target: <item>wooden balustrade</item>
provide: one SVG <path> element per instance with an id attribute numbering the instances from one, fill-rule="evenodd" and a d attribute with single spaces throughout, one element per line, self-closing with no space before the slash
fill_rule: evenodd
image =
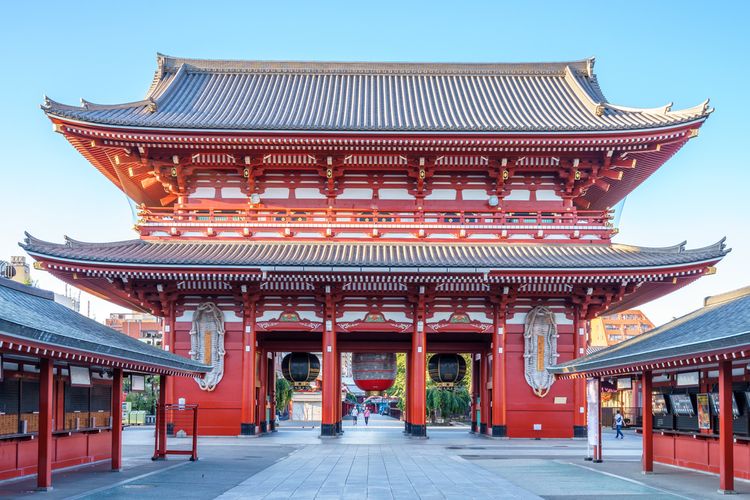
<path id="1" fill-rule="evenodd" d="M 497 233 L 502 231 L 508 234 L 540 232 L 568 234 L 574 238 L 587 234 L 594 234 L 608 238 L 614 231 L 610 222 L 612 215 L 609 211 L 538 212 L 500 211 L 370 210 L 338 208 L 297 208 L 289 209 L 264 207 L 232 208 L 182 207 L 144 208 L 139 213 L 140 219 L 137 225 L 145 236 L 162 230 L 175 235 L 183 231 L 206 229 L 210 227 L 212 231 L 280 229 L 293 230 L 312 229 L 350 230 L 409 231 L 462 231 L 466 233 Z"/>

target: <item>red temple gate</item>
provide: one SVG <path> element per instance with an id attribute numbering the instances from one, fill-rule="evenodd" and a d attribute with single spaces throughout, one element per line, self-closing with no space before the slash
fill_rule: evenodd
<path id="1" fill-rule="evenodd" d="M 593 76 L 593 60 L 545 64 L 457 64 L 281 63 L 206 61 L 159 56 L 157 75 L 145 100 L 129 104 L 68 106 L 48 100 L 43 107 L 56 128 L 106 177 L 141 206 L 137 240 L 114 243 L 48 243 L 29 236 L 23 247 L 46 269 L 66 281 L 119 304 L 165 317 L 164 349 L 213 365 L 204 381 L 175 380 L 166 397 L 201 404 L 201 434 L 253 434 L 270 430 L 266 409 L 272 410 L 273 374 L 270 353 L 299 351 L 322 352 L 322 435 L 336 435 L 341 427 L 340 352 L 402 352 L 408 355 L 407 431 L 424 437 L 427 353 L 472 353 L 474 361 L 474 407 L 481 405 L 479 431 L 498 437 L 568 437 L 585 434 L 585 396 L 582 381 L 554 381 L 546 367 L 583 355 L 586 345 L 586 321 L 601 313 L 625 309 L 675 290 L 712 271 L 725 252 L 722 243 L 699 249 L 638 247 L 612 243 L 611 208 L 692 138 L 712 110 L 705 103 L 687 110 L 625 108 L 606 102 Z"/>

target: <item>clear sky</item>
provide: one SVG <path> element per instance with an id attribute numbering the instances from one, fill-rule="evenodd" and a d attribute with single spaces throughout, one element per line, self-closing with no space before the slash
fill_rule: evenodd
<path id="1" fill-rule="evenodd" d="M 688 239 L 688 247 L 708 245 L 726 235 L 733 252 L 719 265 L 717 274 L 642 307 L 657 325 L 700 306 L 705 296 L 750 284 L 750 259 L 748 167 L 749 60 L 749 2 L 627 1 L 480 2 L 476 1 L 378 2 L 227 2 L 216 0 L 209 2 L 4 2 L 0 27 L 2 119 L 0 123 L 1 217 L 0 259 L 19 253 L 24 230 L 47 240 L 61 241 L 64 234 L 87 241 L 110 241 L 134 238 L 132 214 L 124 195 L 103 177 L 57 133 L 39 109 L 44 94 L 64 103 L 77 104 L 81 97 L 100 104 L 141 100 L 153 76 L 156 52 L 185 57 L 299 60 L 484 62 L 569 60 L 595 56 L 599 83 L 610 102 L 630 106 L 657 106 L 674 100 L 675 109 L 694 105 L 709 97 L 716 110 L 699 135 L 627 198 L 617 241 L 644 246 L 666 246 Z M 41 286 L 61 291 L 63 285 L 44 273 L 34 273 Z M 100 321 L 117 307 L 94 300 L 92 310 Z"/>

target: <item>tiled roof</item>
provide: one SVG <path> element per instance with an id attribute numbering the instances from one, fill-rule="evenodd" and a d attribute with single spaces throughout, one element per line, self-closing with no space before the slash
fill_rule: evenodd
<path id="1" fill-rule="evenodd" d="M 53 349 L 68 349 L 81 353 L 117 359 L 121 361 L 158 367 L 184 373 L 206 373 L 210 367 L 186 358 L 155 348 L 90 319 L 54 301 L 54 293 L 19 284 L 4 278 L 0 278 L 0 335 L 17 339 L 45 344 Z"/>
<path id="2" fill-rule="evenodd" d="M 27 235 L 26 241 L 21 246 L 32 255 L 76 262 L 107 264 L 176 267 L 205 266 L 278 268 L 307 266 L 402 268 L 435 268 L 468 267 L 501 269 L 557 269 L 576 270 L 646 268 L 654 268 L 720 260 L 729 250 L 725 248 L 724 240 L 704 248 L 686 250 L 683 244 L 665 248 L 648 248 L 625 245 L 577 244 L 554 245 L 536 244 L 417 243 L 307 242 L 253 242 L 151 241 L 137 240 L 109 243 L 84 243 L 69 239 L 63 244 L 49 243 Z"/>
<path id="3" fill-rule="evenodd" d="M 513 64 L 359 63 L 220 61 L 175 58 L 159 55 L 156 74 L 145 99 L 137 102 L 113 105 L 98 105 L 83 100 L 81 107 L 64 105 L 47 98 L 42 108 L 50 115 L 106 125 L 168 129 L 219 129 L 245 131 L 344 131 L 441 132 L 591 131 L 645 129 L 675 125 L 703 119 L 712 111 L 705 102 L 688 110 L 672 111 L 670 105 L 647 109 L 618 106 L 607 102 L 593 73 L 593 59 L 572 62 Z"/>
<path id="4" fill-rule="evenodd" d="M 621 343 L 577 359 L 549 368 L 551 372 L 561 374 L 600 371 L 664 360 L 706 355 L 713 352 L 734 349 L 750 348 L 750 286 L 731 293 L 707 299 L 705 306 L 671 322 Z"/>

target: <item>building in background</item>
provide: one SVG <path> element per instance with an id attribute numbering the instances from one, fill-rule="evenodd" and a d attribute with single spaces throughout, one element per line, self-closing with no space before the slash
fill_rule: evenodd
<path id="1" fill-rule="evenodd" d="M 602 316 L 591 320 L 590 325 L 590 345 L 596 347 L 607 347 L 629 339 L 641 334 L 649 330 L 653 329 L 654 325 L 640 310 L 634 309 L 629 309 L 615 314 Z"/>
<path id="2" fill-rule="evenodd" d="M 638 336 L 654 328 L 653 324 L 642 311 L 635 309 L 629 309 L 618 313 L 601 316 L 590 321 L 590 344 L 587 354 Z M 635 423 L 637 403 L 636 398 L 638 382 L 629 378 L 614 379 L 602 381 L 602 421 L 604 425 L 611 425 L 614 418 L 615 411 L 620 411 L 628 424 Z"/>
<path id="3" fill-rule="evenodd" d="M 113 329 L 153 346 L 162 346 L 162 332 L 161 319 L 149 314 L 134 312 L 129 313 L 112 313 L 105 321 L 106 325 Z"/>
<path id="4" fill-rule="evenodd" d="M 3 266 L 3 277 L 7 278 L 19 283 L 26 284 L 31 284 L 30 267 L 27 263 L 25 256 L 11 256 L 9 264 Z"/>

